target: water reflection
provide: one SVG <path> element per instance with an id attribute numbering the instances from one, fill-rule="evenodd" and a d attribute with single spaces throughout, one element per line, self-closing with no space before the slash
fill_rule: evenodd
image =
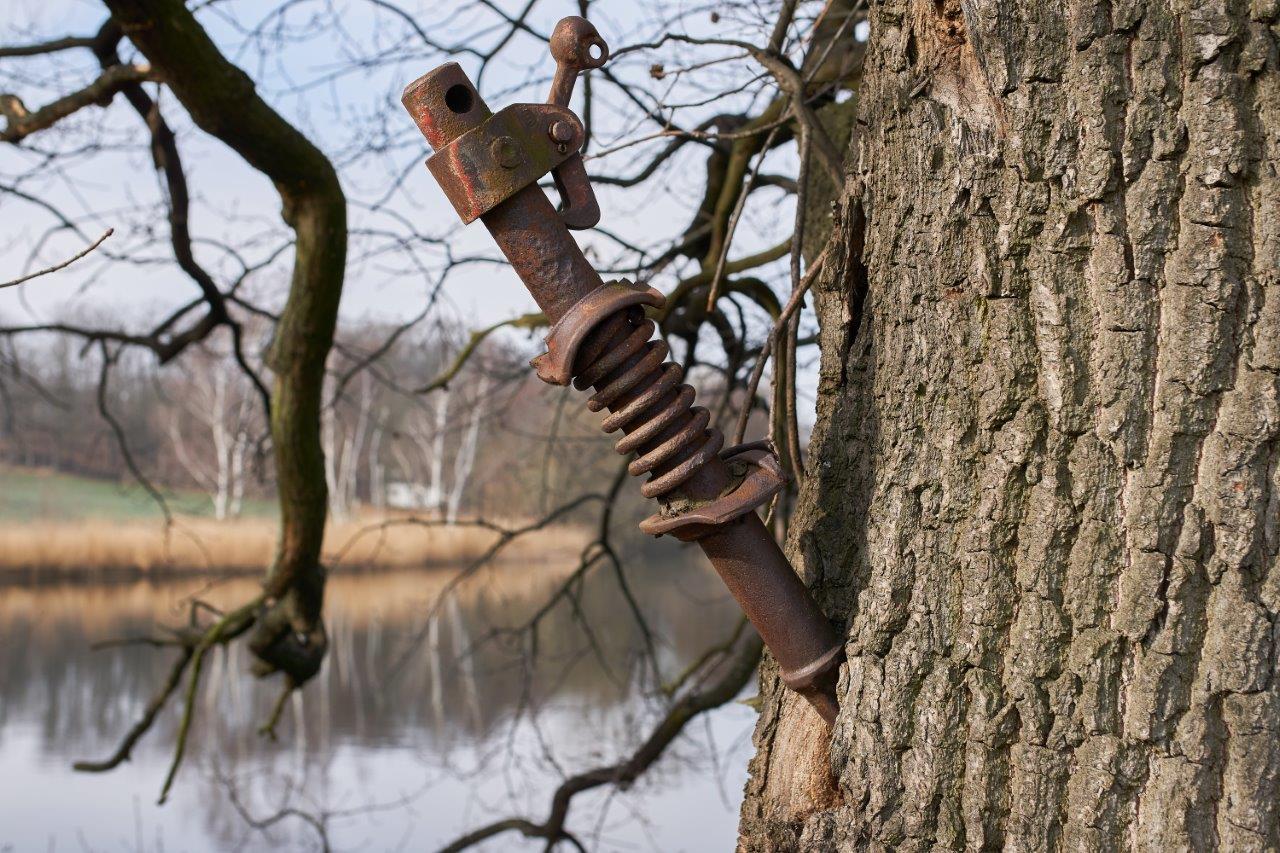
<path id="1" fill-rule="evenodd" d="M 154 806 L 179 717 L 169 708 L 123 769 L 97 776 L 70 772 L 72 760 L 107 755 L 163 679 L 173 652 L 135 646 L 90 652 L 93 640 L 153 633 L 155 623 L 179 621 L 192 594 L 222 606 L 245 599 L 255 590 L 251 580 L 65 586 L 0 589 L 0 780 L 0 849 L 314 849 L 316 833 L 297 819 L 282 821 L 265 834 L 249 826 L 228 797 L 227 778 L 250 814 L 261 818 L 287 804 L 328 817 L 332 842 L 340 848 L 425 850 L 497 815 L 545 813 L 551 788 L 562 775 L 614 758 L 638 742 L 661 710 L 634 690 L 646 641 L 607 567 L 582 584 L 579 610 L 563 604 L 539 620 L 536 633 L 501 631 L 528 622 L 565 577 L 560 566 L 497 566 L 474 579 L 427 625 L 422 616 L 451 573 L 440 571 L 333 577 L 326 598 L 331 651 L 323 671 L 286 713 L 277 744 L 256 735 L 274 699 L 274 684 L 254 682 L 239 644 L 211 658 L 198 700 L 197 735 L 169 806 Z M 734 705 L 696 727 L 633 793 L 610 801 L 604 791 L 573 807 L 600 849 L 730 849 L 753 713 Z M 672 676 L 731 631 L 738 613 L 712 574 L 695 563 L 644 562 L 626 576 L 652 630 L 661 674 Z M 516 849 L 517 837 L 508 835 L 487 849 Z"/>

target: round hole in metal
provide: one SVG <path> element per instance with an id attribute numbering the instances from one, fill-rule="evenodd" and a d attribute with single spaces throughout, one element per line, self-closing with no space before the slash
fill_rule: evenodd
<path id="1" fill-rule="evenodd" d="M 470 111 L 473 105 L 474 101 L 471 91 L 468 87 L 462 84 L 456 84 L 448 89 L 445 94 L 445 105 L 453 112 L 457 114 L 464 114 Z"/>

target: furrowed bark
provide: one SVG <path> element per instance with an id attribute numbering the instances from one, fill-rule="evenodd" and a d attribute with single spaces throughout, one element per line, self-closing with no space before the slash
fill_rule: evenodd
<path id="1" fill-rule="evenodd" d="M 275 376 L 271 424 L 281 515 L 280 543 L 265 585 L 269 609 L 260 621 L 251 644 L 269 669 L 282 668 L 296 681 L 304 681 L 318 666 L 325 644 L 320 618 L 325 573 L 319 562 L 327 509 L 327 496 L 320 436 L 320 415 L 324 364 L 332 343 L 346 259 L 346 203 L 335 170 L 324 154 L 257 95 L 250 77 L 224 57 L 180 0 L 103 0 L 128 37 L 159 72 L 199 127 L 231 147 L 251 166 L 271 179 L 281 199 L 283 217 L 297 235 L 289 295 L 276 330 L 269 361 Z"/>
<path id="2" fill-rule="evenodd" d="M 849 643 L 841 713 L 829 747 L 796 749 L 807 722 L 766 669 L 766 700 L 742 820 L 743 849 L 1263 850 L 1280 848 L 1280 526 L 1280 84 L 1276 3 L 888 0 L 874 6 L 859 106 L 858 187 L 844 199 L 844 210 L 865 209 L 865 301 L 855 265 L 833 256 L 816 288 L 823 357 L 816 428 L 789 551 L 829 612 L 847 615 Z M 843 246 L 857 242 L 857 216 L 844 216 Z M 817 785 L 790 783 L 805 763 Z"/>

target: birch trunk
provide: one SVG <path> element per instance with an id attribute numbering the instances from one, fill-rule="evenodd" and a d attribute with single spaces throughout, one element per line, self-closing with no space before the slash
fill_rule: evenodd
<path id="1" fill-rule="evenodd" d="M 486 408 L 486 396 L 489 380 L 488 376 L 481 376 L 476 388 L 476 393 L 468 417 L 468 425 L 454 460 L 453 482 L 447 500 L 446 523 L 454 525 L 457 521 L 463 496 L 473 471 L 478 443 L 480 425 L 484 417 Z"/>
<path id="2" fill-rule="evenodd" d="M 376 509 L 381 510 L 386 506 L 385 466 L 381 454 L 382 441 L 386 428 L 388 409 L 382 406 L 373 422 L 368 449 L 366 465 L 369 481 L 370 504 Z"/>
<path id="3" fill-rule="evenodd" d="M 449 406 L 453 390 L 447 388 L 438 394 L 434 409 L 435 417 L 429 456 L 429 465 L 428 506 L 433 509 L 438 517 L 442 517 L 444 513 L 446 496 L 444 480 L 444 455 Z"/>
<path id="4" fill-rule="evenodd" d="M 1280 116 L 1276 2 L 1043 2 L 887 0 L 873 5 L 851 186 L 837 227 L 846 250 L 859 242 L 858 202 L 865 211 L 865 291 L 855 263 L 832 263 L 817 293 L 823 356 L 817 427 L 788 548 L 828 611 L 847 627 L 849 664 L 841 680 L 842 711 L 829 744 L 801 704 L 783 696 L 771 667 L 742 821 L 744 849 L 1273 850 L 1280 848 L 1280 678 L 1276 678 L 1280 593 Z"/>

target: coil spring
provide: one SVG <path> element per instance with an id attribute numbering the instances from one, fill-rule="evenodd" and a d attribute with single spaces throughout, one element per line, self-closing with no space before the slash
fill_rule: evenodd
<path id="1" fill-rule="evenodd" d="M 595 392 L 587 404 L 590 411 L 610 410 L 601 427 L 608 434 L 620 429 L 625 433 L 613 448 L 622 455 L 637 454 L 627 468 L 632 477 L 648 473 L 651 477 L 640 488 L 646 498 L 659 498 L 683 484 L 723 449 L 724 437 L 720 430 L 710 426 L 710 414 L 706 408 L 693 405 L 695 390 L 683 382 L 683 369 L 677 364 L 665 360 L 670 349 L 663 339 L 651 340 L 657 325 L 637 307 L 617 312 L 598 325 L 585 340 L 576 361 L 574 385 L 579 391 L 594 386 Z"/>

